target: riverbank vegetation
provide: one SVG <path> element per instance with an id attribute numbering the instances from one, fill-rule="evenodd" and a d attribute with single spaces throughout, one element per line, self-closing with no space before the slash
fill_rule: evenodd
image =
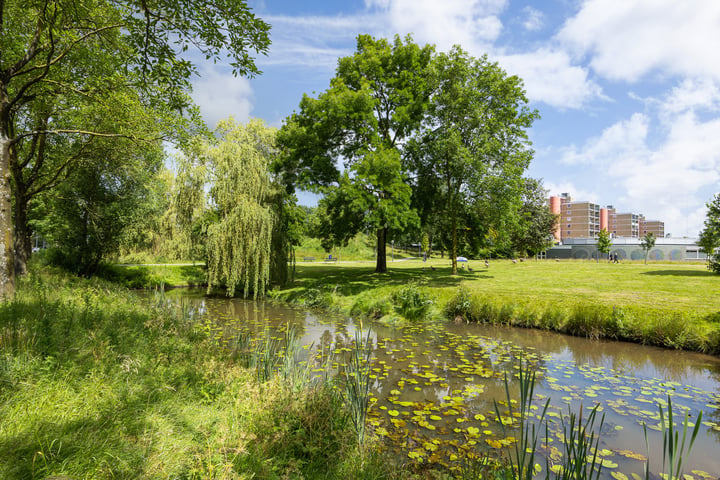
<path id="1" fill-rule="evenodd" d="M 188 308 L 165 300 L 161 294 L 146 302 L 130 292 L 106 282 L 44 272 L 22 277 L 15 300 L 0 305 L 0 475 L 3 479 L 82 478 L 403 478 L 402 474 L 368 442 L 365 449 L 360 448 L 341 397 L 326 383 L 294 383 L 274 373 L 261 381 L 253 368 L 234 353 L 235 346 L 222 343 L 211 325 L 205 323 Z"/>
<path id="2" fill-rule="evenodd" d="M 288 302 L 338 311 L 349 315 L 376 318 L 391 322 L 429 318 L 540 328 L 589 338 L 623 340 L 642 344 L 720 354 L 720 289 L 715 276 L 701 265 L 668 264 L 613 264 L 586 262 L 524 261 L 492 261 L 487 268 L 481 261 L 470 261 L 453 276 L 449 262 L 431 258 L 427 263 L 419 260 L 393 262 L 386 276 L 373 275 L 368 265 L 358 264 L 323 265 L 311 264 L 298 265 L 295 282 L 271 292 L 272 297 Z"/>

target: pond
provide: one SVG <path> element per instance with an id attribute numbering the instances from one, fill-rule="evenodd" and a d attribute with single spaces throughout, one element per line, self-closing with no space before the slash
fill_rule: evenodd
<path id="1" fill-rule="evenodd" d="M 598 406 L 597 431 L 600 415 L 604 415 L 597 452 L 604 467 L 604 478 L 640 478 L 649 452 L 651 473 L 660 471 L 662 459 L 662 437 L 659 404 L 666 410 L 669 397 L 677 427 L 688 412 L 691 427 L 702 410 L 699 435 L 684 468 L 687 480 L 718 480 L 720 469 L 720 358 L 618 342 L 601 342 L 536 330 L 449 323 L 411 325 L 400 328 L 375 323 L 362 325 L 344 317 L 317 313 L 270 303 L 221 298 L 205 298 L 200 291 L 174 290 L 166 295 L 188 304 L 207 319 L 226 342 L 243 333 L 257 338 L 278 337 L 290 326 L 309 357 L 318 357 L 320 351 L 335 352 L 335 361 L 342 363 L 343 354 L 355 339 L 355 330 L 369 331 L 373 350 L 371 373 L 374 382 L 369 417 L 370 431 L 385 438 L 388 446 L 415 462 L 449 464 L 489 452 L 503 454 L 512 444 L 511 432 L 504 432 L 495 412 L 496 401 L 502 416 L 507 414 L 505 383 L 506 372 L 510 377 L 510 396 L 517 399 L 518 389 L 514 378 L 521 360 L 537 373 L 533 411 L 537 416 L 548 400 L 549 439 L 544 442 L 539 463 L 545 468 L 545 457 L 557 462 L 562 436 L 562 419 L 567 420 L 569 411 L 586 416 L 592 407 Z M 647 426 L 649 445 L 646 449 L 643 424 Z"/>

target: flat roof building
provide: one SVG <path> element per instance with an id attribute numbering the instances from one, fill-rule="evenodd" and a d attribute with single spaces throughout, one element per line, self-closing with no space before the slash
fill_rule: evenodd
<path id="1" fill-rule="evenodd" d="M 664 238 L 664 222 L 657 220 L 646 220 L 642 214 L 630 213 L 620 213 L 611 205 L 602 208 L 596 203 L 585 201 L 574 201 L 568 193 L 563 193 L 559 196 L 551 196 L 549 200 L 550 211 L 559 216 L 559 222 L 554 233 L 555 241 L 562 243 L 570 239 L 597 238 L 601 230 L 607 230 L 612 238 L 639 238 L 648 233 L 652 233 L 658 238 Z"/>

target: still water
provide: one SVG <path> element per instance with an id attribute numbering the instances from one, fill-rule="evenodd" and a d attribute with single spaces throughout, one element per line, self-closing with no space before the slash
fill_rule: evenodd
<path id="1" fill-rule="evenodd" d="M 518 396 L 514 378 L 520 358 L 537 373 L 533 411 L 538 414 L 548 400 L 549 439 L 543 443 L 541 465 L 545 468 L 545 457 L 556 463 L 562 446 L 562 419 L 567 420 L 568 412 L 584 412 L 585 418 L 592 407 L 598 405 L 597 431 L 600 415 L 604 415 L 598 450 L 605 478 L 625 479 L 641 475 L 648 455 L 651 473 L 661 471 L 662 440 L 659 404 L 666 410 L 669 397 L 678 427 L 687 413 L 692 426 L 702 410 L 700 432 L 685 467 L 686 479 L 709 480 L 720 478 L 720 358 L 618 342 L 600 342 L 535 330 L 448 323 L 394 327 L 301 310 L 271 303 L 221 298 L 205 298 L 200 291 L 176 290 L 167 295 L 188 304 L 216 328 L 219 336 L 229 342 L 240 333 L 257 337 L 280 336 L 289 327 L 293 328 L 307 357 L 315 358 L 320 351 L 334 351 L 336 362 L 342 363 L 343 351 L 354 341 L 356 329 L 368 333 L 373 347 L 372 376 L 374 380 L 369 421 L 372 432 L 385 438 L 389 447 L 415 462 L 449 464 L 480 452 L 504 453 L 512 443 L 511 431 L 503 430 L 495 412 L 495 400 L 503 417 L 507 412 L 504 376 L 509 375 L 511 396 Z M 650 448 L 646 447 L 643 425 L 647 427 Z"/>

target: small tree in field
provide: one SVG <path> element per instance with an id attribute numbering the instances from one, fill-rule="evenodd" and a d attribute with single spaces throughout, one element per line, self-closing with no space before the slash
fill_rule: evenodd
<path id="1" fill-rule="evenodd" d="M 652 232 L 648 232 L 641 240 L 641 247 L 645 253 L 645 264 L 647 264 L 647 258 L 650 250 L 655 246 L 656 238 Z"/>
<path id="2" fill-rule="evenodd" d="M 707 256 L 708 268 L 716 273 L 720 273 L 720 253 L 716 253 L 716 249 L 720 246 L 720 194 L 716 194 L 711 202 L 707 204 L 708 210 L 707 217 L 704 223 L 704 228 L 700 233 L 697 244 L 703 249 Z"/>
<path id="3" fill-rule="evenodd" d="M 597 243 L 598 257 L 598 263 L 600 254 L 608 255 L 612 246 L 612 242 L 610 238 L 609 232 L 605 229 L 604 229 L 599 232 Z"/>

